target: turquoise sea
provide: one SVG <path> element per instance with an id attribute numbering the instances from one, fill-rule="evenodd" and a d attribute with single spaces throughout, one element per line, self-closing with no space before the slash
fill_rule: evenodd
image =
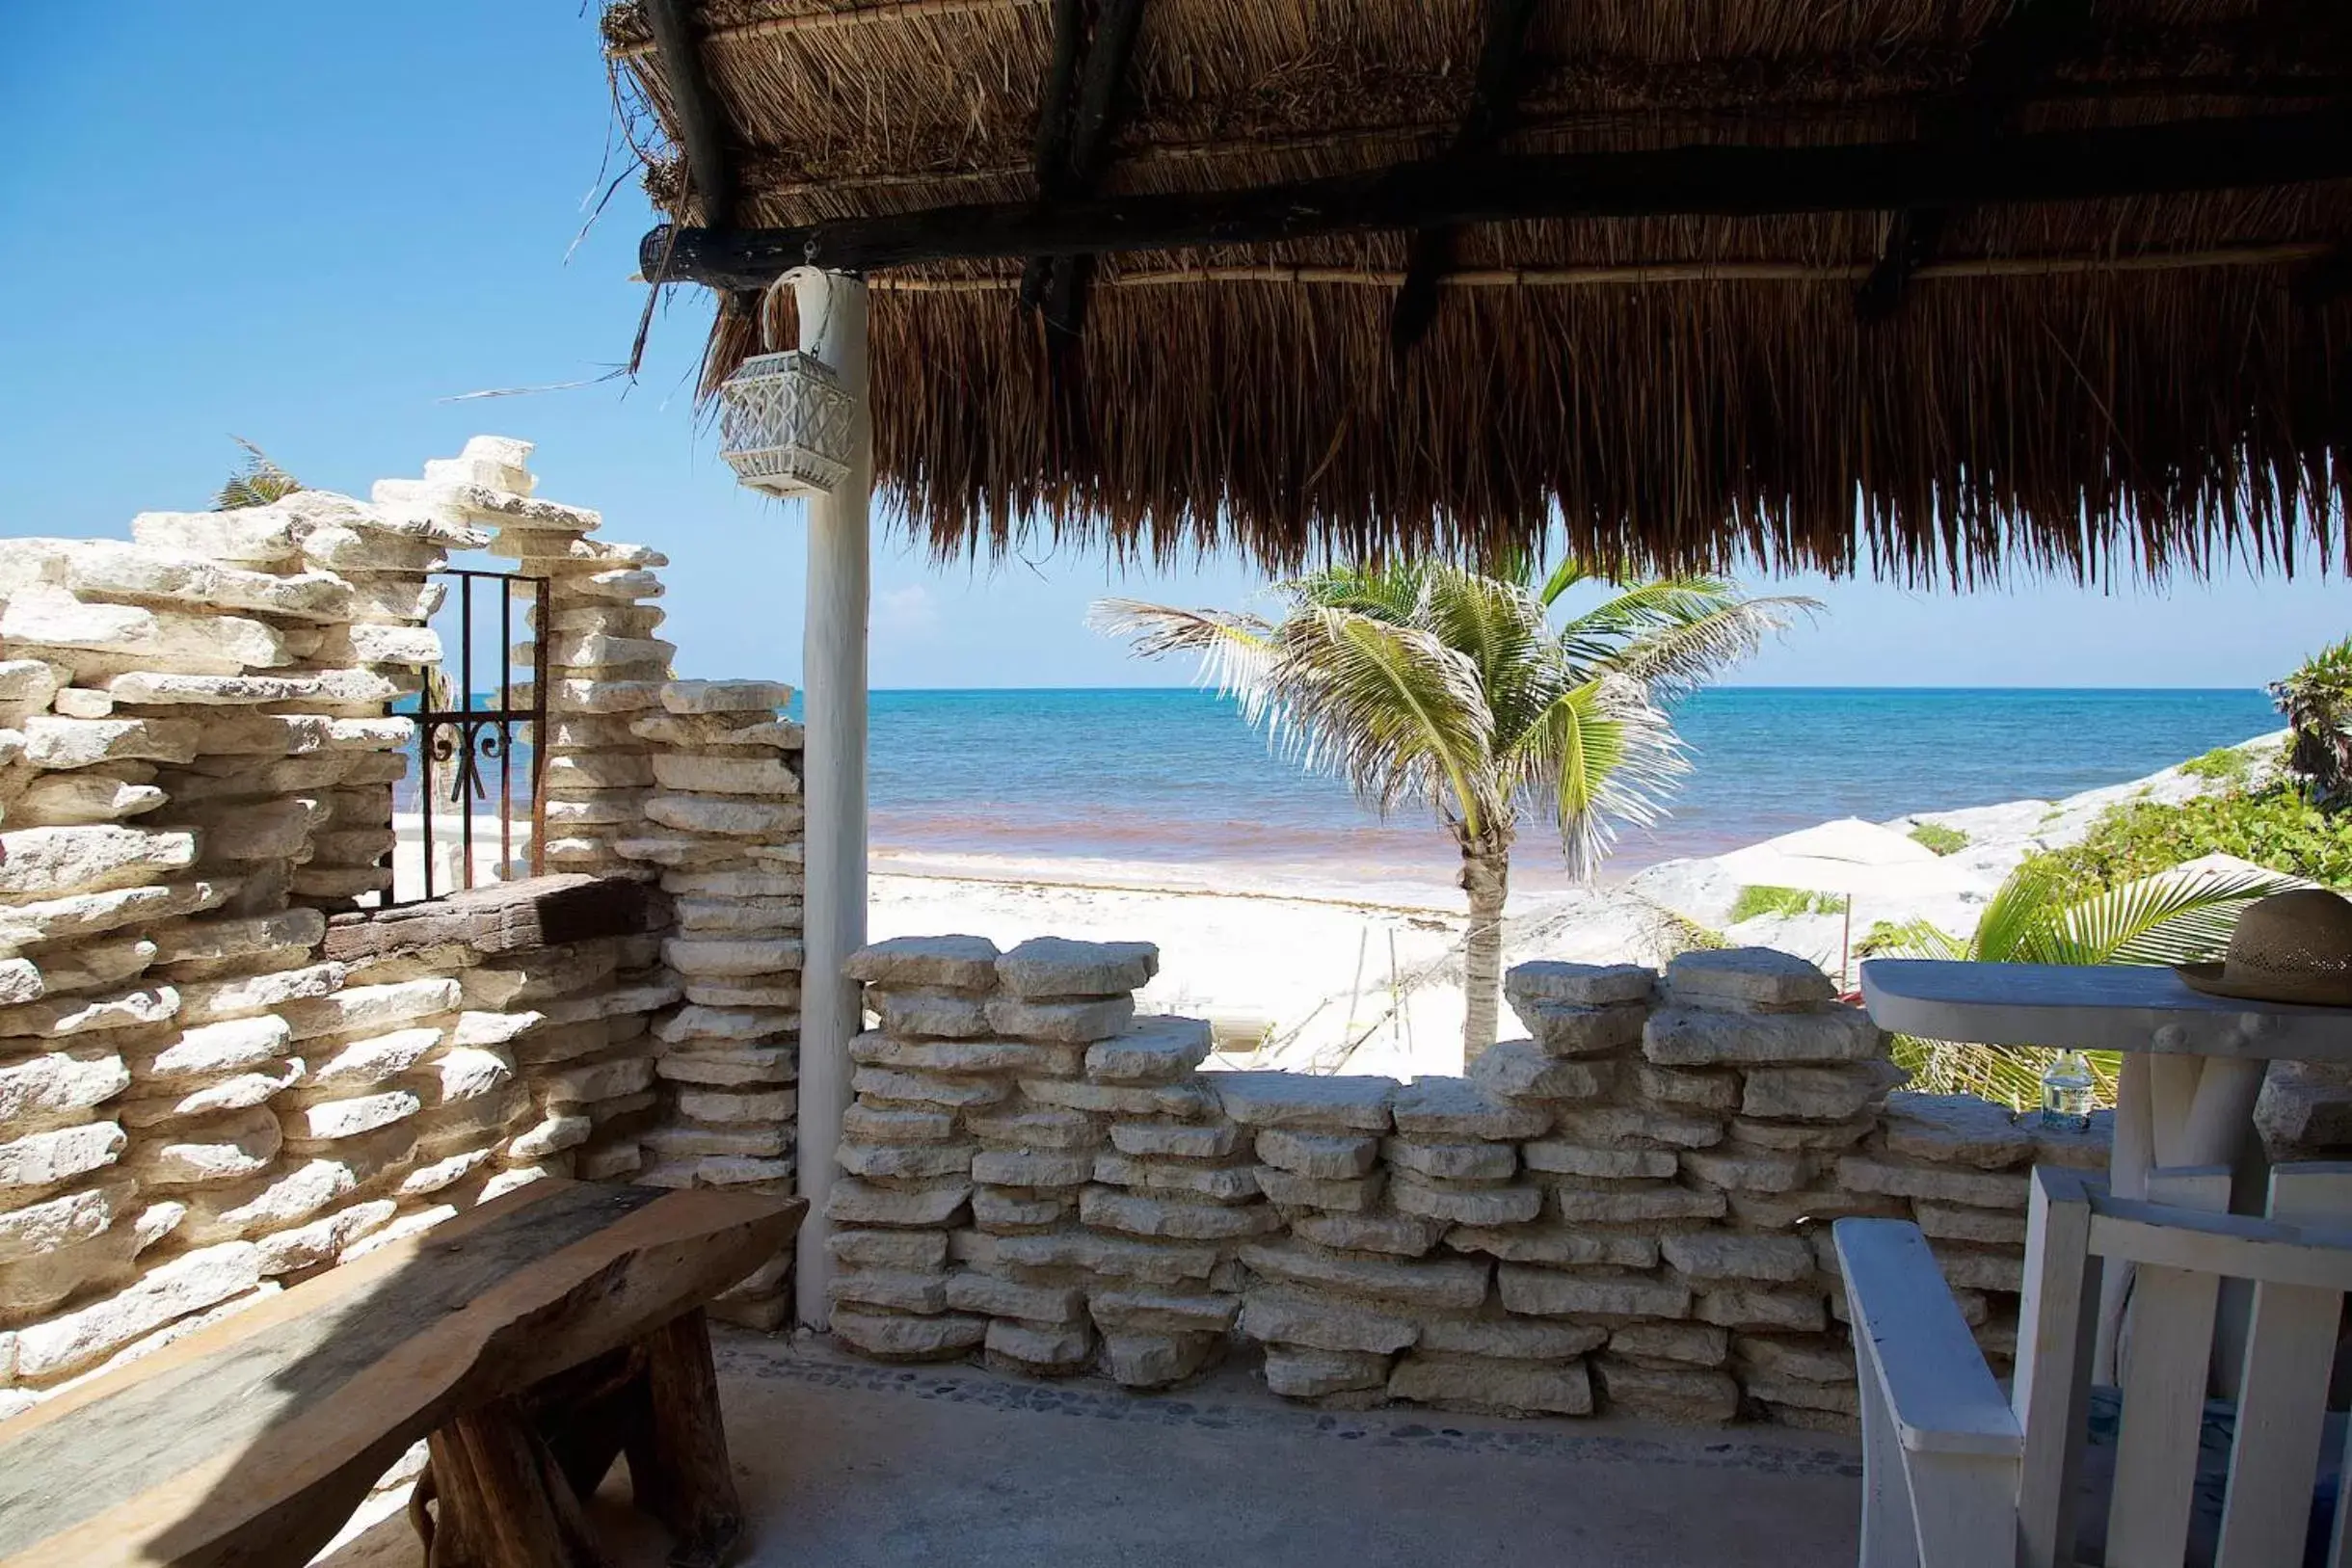
<path id="1" fill-rule="evenodd" d="M 1195 689 L 876 691 L 871 705 L 870 774 L 872 837 L 875 849 L 1191 863 L 1236 861 L 1359 870 L 1413 864 L 1439 870 L 1450 851 L 1420 811 L 1382 822 L 1331 780 L 1305 775 L 1273 756 L 1228 704 Z M 1694 763 L 1664 823 L 1623 836 L 1610 869 L 1618 874 L 1674 856 L 1711 854 L 1836 816 L 1882 819 L 1908 812 L 2062 795 L 2134 779 L 2213 748 L 2280 727 L 2266 695 L 2257 690 L 2075 690 L 1729 687 L 1711 690 L 1684 702 L 1674 715 Z M 1521 854 L 1519 880 L 1542 883 L 1540 855 Z"/>

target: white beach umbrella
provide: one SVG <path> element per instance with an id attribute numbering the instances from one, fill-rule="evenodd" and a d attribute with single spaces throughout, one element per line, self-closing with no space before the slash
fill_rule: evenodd
<path id="1" fill-rule="evenodd" d="M 1846 935 L 1841 943 L 1841 982 L 1850 951 L 1852 903 L 1855 896 L 1915 895 L 1957 890 L 1964 877 L 1961 870 L 1919 842 L 1890 828 L 1851 816 L 1784 835 L 1721 857 L 1718 864 L 1748 886 L 1779 887 L 1842 895 L 1845 901 Z"/>

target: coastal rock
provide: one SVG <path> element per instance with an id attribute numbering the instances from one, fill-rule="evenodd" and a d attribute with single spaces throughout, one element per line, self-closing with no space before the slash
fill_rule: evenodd
<path id="1" fill-rule="evenodd" d="M 1255 1287 L 1244 1293 L 1240 1324 L 1244 1337 L 1270 1344 L 1383 1356 L 1410 1346 L 1419 1338 L 1420 1328 L 1408 1316 L 1328 1300 L 1294 1290 Z"/>
<path id="2" fill-rule="evenodd" d="M 1352 1179 L 1370 1172 L 1379 1156 L 1379 1140 L 1364 1135 L 1303 1132 L 1287 1129 L 1270 1128 L 1257 1132 L 1253 1145 L 1258 1157 L 1270 1165 L 1304 1176 L 1322 1179 Z"/>
<path id="3" fill-rule="evenodd" d="M 2009 1168 L 2032 1158 L 2035 1146 L 2034 1131 L 2004 1106 L 1964 1095 L 1896 1094 L 1887 1100 L 1885 1114 L 1887 1152 L 1899 1156 L 1995 1170 Z"/>
<path id="4" fill-rule="evenodd" d="M 1323 1130 L 1387 1131 L 1392 1125 L 1391 1104 L 1400 1087 L 1393 1078 L 1363 1076 L 1313 1076 L 1289 1073 L 1237 1072 L 1209 1075 L 1209 1085 L 1229 1118 L 1245 1126 L 1296 1128 Z"/>
<path id="5" fill-rule="evenodd" d="M 1159 950 L 1152 943 L 1083 943 L 1044 936 L 1024 942 L 996 961 L 997 982 L 1010 995 L 1028 999 L 1111 997 L 1141 989 L 1158 973 Z"/>
<path id="6" fill-rule="evenodd" d="M 1270 1392 L 1292 1398 L 1316 1398 L 1355 1391 L 1383 1389 L 1388 1379 L 1389 1357 L 1384 1354 L 1315 1348 L 1289 1344 L 1269 1345 L 1264 1362 L 1265 1381 Z"/>
<path id="7" fill-rule="evenodd" d="M 985 938 L 966 936 L 898 938 L 867 945 L 851 955 L 843 968 L 847 977 L 876 986 L 945 987 L 965 990 L 985 990 L 994 987 L 999 949 Z"/>
<path id="8" fill-rule="evenodd" d="M 1421 1261 L 1353 1258 L 1296 1242 L 1243 1245 L 1238 1253 L 1242 1262 L 1255 1273 L 1280 1283 L 1382 1299 L 1412 1307 L 1441 1311 L 1476 1309 L 1486 1297 L 1489 1264 L 1467 1259 Z"/>
<path id="9" fill-rule="evenodd" d="M 1833 1000 L 1836 987 L 1817 967 L 1801 958 L 1769 948 L 1697 949 L 1677 955 L 1668 966 L 1664 988 L 1673 1001 L 1699 1006 L 1732 1004 L 1767 1007 L 1797 1007 Z"/>
<path id="10" fill-rule="evenodd" d="M 1152 1156 L 1208 1159 L 1220 1158 L 1233 1154 L 1241 1144 L 1241 1130 L 1231 1123 L 1189 1124 L 1173 1122 L 1123 1121 L 1112 1124 L 1109 1134 L 1113 1147 L 1125 1154 L 1142 1156 Z M 1261 1144 L 1258 1156 L 1266 1157 Z"/>
<path id="11" fill-rule="evenodd" d="M 789 704 L 794 688 L 782 683 L 758 680 L 674 680 L 662 684 L 659 695 L 660 705 L 669 713 L 682 715 L 720 713 L 753 713 L 770 715 Z"/>
<path id="12" fill-rule="evenodd" d="M 1084 1044 L 1107 1040 L 1125 1031 L 1135 1017 L 1135 1004 L 1131 996 L 1124 995 L 1082 1001 L 1032 1001 L 1001 993 L 987 998 L 986 1020 L 997 1032 L 1030 1039 Z"/>
<path id="13" fill-rule="evenodd" d="M 1432 1354 L 1426 1345 L 1400 1360 L 1388 1380 L 1389 1397 L 1479 1413 L 1520 1416 L 1533 1414 L 1588 1415 L 1594 1408 L 1590 1382 L 1584 1364 Z"/>
<path id="14" fill-rule="evenodd" d="M 1549 1128 L 1552 1114 L 1545 1108 L 1518 1103 L 1493 1092 L 1481 1083 L 1459 1077 L 1419 1077 L 1395 1092 L 1391 1102 L 1392 1122 L 1399 1132 L 1431 1137 L 1510 1140 L 1538 1135 Z"/>
<path id="15" fill-rule="evenodd" d="M 1181 1079 L 1207 1059 L 1214 1044 L 1210 1024 L 1205 1021 L 1162 1015 L 1139 1020 L 1117 1035 L 1089 1046 L 1084 1059 L 1088 1077 L 1109 1082 L 1153 1083 Z"/>
<path id="16" fill-rule="evenodd" d="M 1883 1055 L 1884 1037 L 1860 1008 L 1830 1007 L 1815 1012 L 1750 1014 L 1717 1011 L 1710 1008 L 1669 1006 L 1651 1014 L 1644 1030 L 1643 1050 L 1647 1061 L 1664 1066 L 1772 1065 L 1864 1061 Z"/>
<path id="17" fill-rule="evenodd" d="M 1644 965 L 1592 965 L 1538 960 L 1514 966 L 1505 974 L 1505 993 L 1515 1008 L 1523 998 L 1590 1007 L 1643 1001 L 1650 997 L 1657 979 L 1656 972 Z"/>
<path id="18" fill-rule="evenodd" d="M 81 826 L 39 827 L 0 833 L 0 894 L 30 898 L 105 890 L 153 879 L 195 864 L 198 843 L 192 834 L 96 824 Z"/>

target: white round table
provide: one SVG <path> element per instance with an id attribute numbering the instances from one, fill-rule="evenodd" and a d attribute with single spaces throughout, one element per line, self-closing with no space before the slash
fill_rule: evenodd
<path id="1" fill-rule="evenodd" d="M 1874 958 L 1860 965 L 1860 987 L 1872 1021 L 1889 1031 L 1934 1040 L 2121 1052 L 2109 1187 L 2119 1198 L 2145 1198 L 2151 1170 L 2237 1164 L 2253 1143 L 2253 1113 L 2268 1059 L 2352 1062 L 2352 1009 L 2221 998 L 2190 989 L 2168 968 L 2145 966 L 2071 966 Z M 2104 1331 L 2099 1361 L 2107 1364 L 2112 1332 Z"/>

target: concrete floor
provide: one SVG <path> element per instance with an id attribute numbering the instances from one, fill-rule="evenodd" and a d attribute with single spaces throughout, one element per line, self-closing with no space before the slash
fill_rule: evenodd
<path id="1" fill-rule="evenodd" d="M 737 1561 L 755 1568 L 934 1568 L 1252 1563 L 1308 1568 L 1383 1568 L 1459 1563 L 1818 1568 L 1854 1560 L 1859 1492 L 1858 1448 L 1846 1439 L 1769 1428 L 1694 1431 L 1607 1420 L 1506 1422 L 1401 1407 L 1356 1415 L 1301 1409 L 1266 1395 L 1243 1366 L 1175 1395 L 1133 1396 L 1103 1381 L 1041 1384 L 966 1368 L 878 1368 L 814 1346 L 722 1330 L 716 1349 L 732 1449 L 755 1531 Z M 619 1568 L 661 1562 L 659 1531 L 621 1504 L 627 1484 L 617 1479 L 598 1504 Z M 396 1515 L 328 1559 L 334 1568 L 409 1568 L 419 1556 Z"/>

